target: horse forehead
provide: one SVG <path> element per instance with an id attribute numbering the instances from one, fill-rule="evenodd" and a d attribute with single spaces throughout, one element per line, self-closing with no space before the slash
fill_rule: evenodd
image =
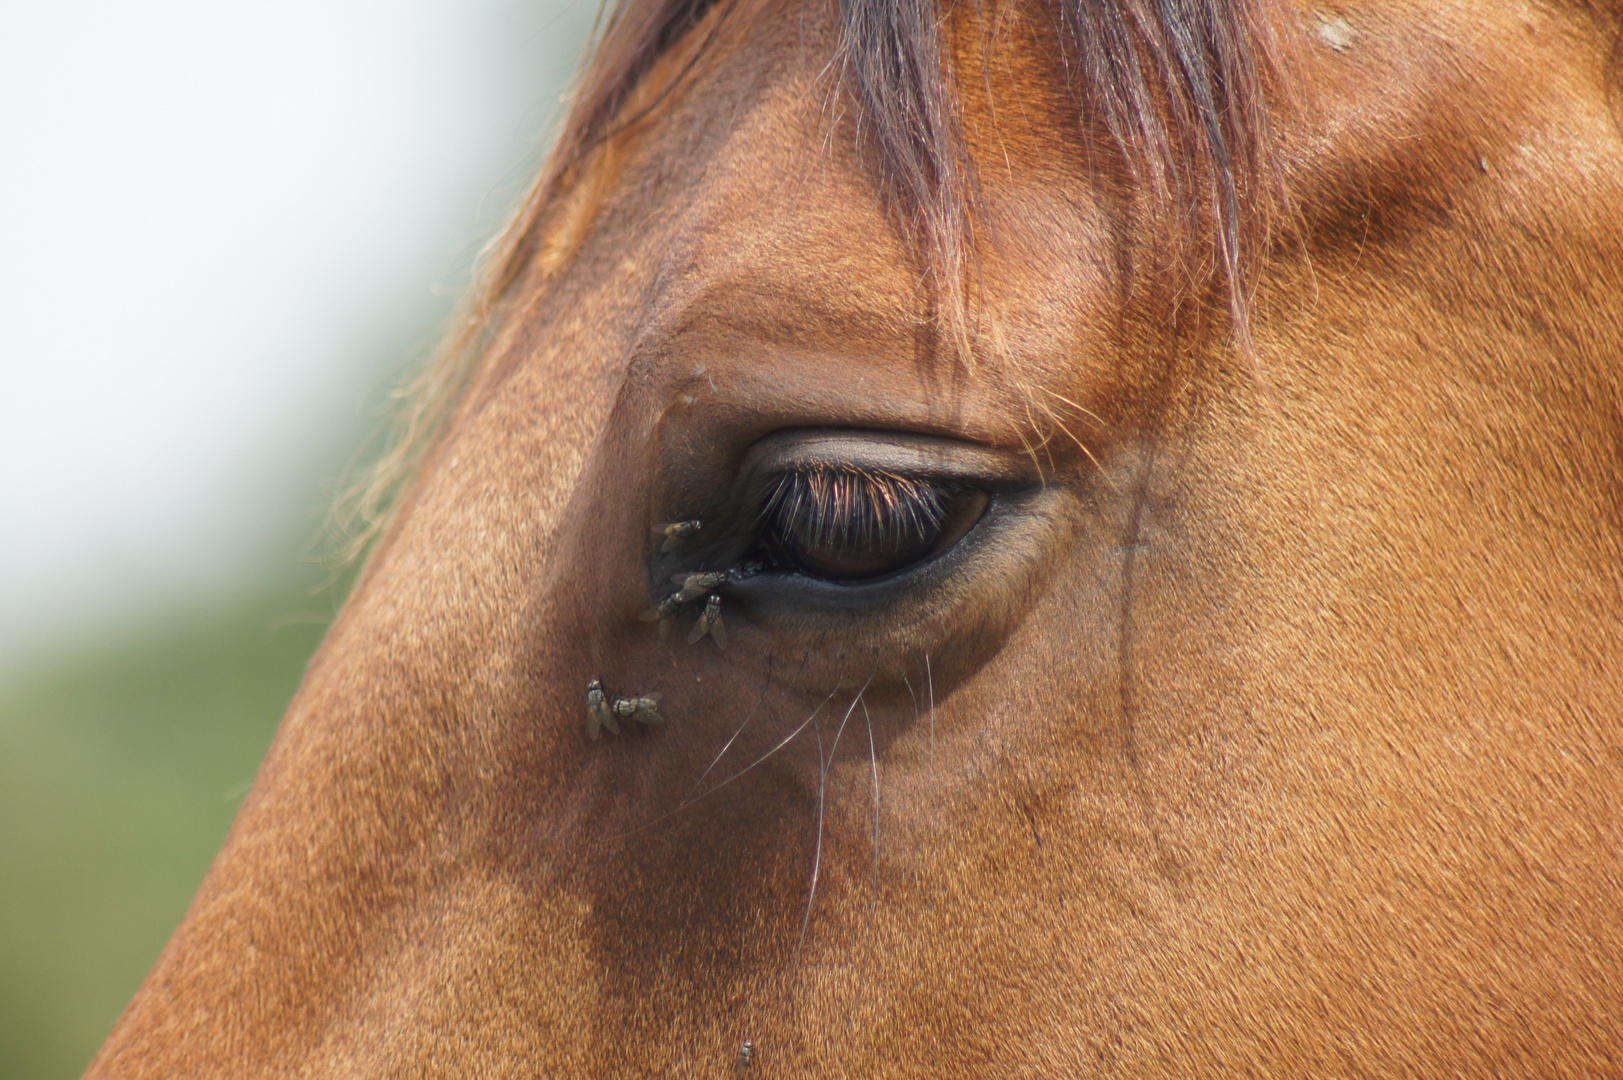
<path id="1" fill-rule="evenodd" d="M 893 317 L 904 316 L 914 305 L 914 276 L 907 253 L 867 179 L 846 147 L 837 144 L 829 117 L 808 97 L 806 80 L 789 75 L 740 117 L 712 156 L 689 166 L 697 182 L 684 186 L 675 202 L 658 281 L 650 299 L 650 323 L 677 326 L 698 310 L 738 307 L 740 301 L 769 298 L 777 305 L 813 311 L 860 309 Z"/>
<path id="2" fill-rule="evenodd" d="M 859 131 L 821 96 L 823 81 L 790 73 L 737 119 L 712 156 L 688 163 L 658 247 L 644 254 L 649 283 L 633 355 L 666 359 L 664 345 L 698 327 L 719 322 L 767 336 L 792 335 L 805 340 L 857 342 L 913 357 L 913 343 L 927 326 L 929 296 L 918 251 L 908 244 L 867 163 L 858 157 Z M 1058 179 L 1051 169 L 1040 184 L 1000 172 L 983 183 L 981 234 L 989 239 L 976 253 L 976 287 L 969 303 L 1008 352 L 1001 359 L 1011 362 L 1063 350 L 1074 356 L 1076 324 L 1109 309 L 1118 261 L 1104 211 L 1081 176 Z"/>

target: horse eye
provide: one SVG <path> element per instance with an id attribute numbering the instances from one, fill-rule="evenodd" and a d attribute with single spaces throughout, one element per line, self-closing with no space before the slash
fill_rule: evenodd
<path id="1" fill-rule="evenodd" d="M 832 581 L 853 582 L 878 578 L 900 572 L 949 548 L 979 520 L 989 504 L 988 492 L 955 482 L 860 469 L 823 468 L 784 473 L 774 479 L 762 512 L 762 542 L 773 561 Z"/>

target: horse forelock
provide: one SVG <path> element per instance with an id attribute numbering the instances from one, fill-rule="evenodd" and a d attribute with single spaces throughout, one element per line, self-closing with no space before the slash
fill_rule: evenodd
<path id="1" fill-rule="evenodd" d="M 1103 132 L 1139 194 L 1140 209 L 1174 207 L 1173 213 L 1156 213 L 1182 270 L 1215 274 L 1228 286 L 1231 313 L 1243 325 L 1246 262 L 1267 230 L 1278 189 L 1266 98 L 1278 61 L 1265 10 L 1268 0 L 1045 0 L 1033 25 L 1054 61 L 1049 75 L 1076 108 L 1073 150 L 1090 147 Z M 918 259 L 949 345 L 966 345 L 964 294 L 974 275 L 976 233 L 984 228 L 975 153 L 965 130 L 966 95 L 985 88 L 1017 5 L 939 4 L 934 0 L 837 0 L 839 38 L 832 70 L 856 112 L 864 165 Z M 645 114 L 690 70 L 696 51 L 669 82 L 649 92 L 643 83 L 658 60 L 698 25 L 726 20 L 737 0 L 629 0 L 617 8 L 588 67 L 540 193 L 543 199 L 559 195 L 598 146 Z M 511 283 L 521 267 L 514 263 L 497 275 L 496 288 Z M 539 241 L 533 237 L 513 250 L 529 255 Z M 697 47 L 702 52 L 714 34 L 713 26 Z"/>

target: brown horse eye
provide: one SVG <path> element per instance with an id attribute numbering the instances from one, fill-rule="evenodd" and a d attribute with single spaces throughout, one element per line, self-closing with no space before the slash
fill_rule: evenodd
<path id="1" fill-rule="evenodd" d="M 780 475 L 763 512 L 766 546 L 782 560 L 820 578 L 848 582 L 872 579 L 896 573 L 949 548 L 979 520 L 990 500 L 987 492 L 961 484 L 875 471 L 823 469 Z"/>

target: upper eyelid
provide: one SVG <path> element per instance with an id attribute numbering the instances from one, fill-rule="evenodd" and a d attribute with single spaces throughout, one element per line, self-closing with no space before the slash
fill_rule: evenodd
<path id="1" fill-rule="evenodd" d="M 828 469 L 900 474 L 922 480 L 955 481 L 982 487 L 1038 481 L 1042 476 L 1030 458 L 976 444 L 936 437 L 887 432 L 864 432 L 836 429 L 819 431 L 786 431 L 762 440 L 753 448 L 743 471 L 766 481 L 780 473 Z"/>

